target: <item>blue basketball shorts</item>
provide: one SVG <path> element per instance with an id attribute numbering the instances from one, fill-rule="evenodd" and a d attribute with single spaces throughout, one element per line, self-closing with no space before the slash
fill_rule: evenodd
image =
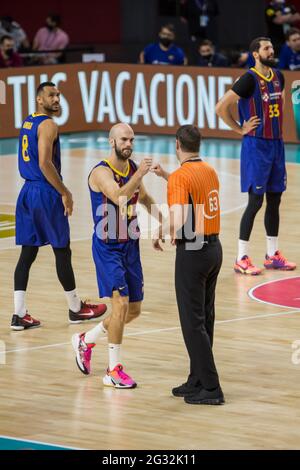
<path id="1" fill-rule="evenodd" d="M 64 248 L 70 243 L 70 231 L 68 217 L 64 215 L 64 209 L 61 196 L 52 186 L 46 183 L 37 181 L 26 181 L 21 190 L 17 201 L 16 210 L 16 244 L 30 246 L 43 246 L 49 244 L 55 248 Z"/>
<path id="2" fill-rule="evenodd" d="M 257 194 L 263 194 L 266 192 L 284 192 L 286 189 L 287 179 L 286 174 L 285 159 L 284 142 L 280 139 L 266 139 L 247 136 L 244 136 L 242 143 L 241 156 L 241 192 L 247 192 L 252 191 Z"/>
<path id="3" fill-rule="evenodd" d="M 92 246 L 93 256 L 96 268 L 97 279 L 99 292 L 99 297 L 112 297 L 114 291 L 118 291 L 121 296 L 129 296 L 129 302 L 138 302 L 143 300 L 144 293 L 143 284 L 143 275 L 140 257 L 139 240 L 130 240 L 124 243 L 106 243 L 101 240 L 94 234 Z"/>

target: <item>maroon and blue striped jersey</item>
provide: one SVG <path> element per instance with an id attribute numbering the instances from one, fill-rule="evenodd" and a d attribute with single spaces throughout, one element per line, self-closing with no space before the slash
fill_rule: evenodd
<path id="1" fill-rule="evenodd" d="M 252 117 L 257 115 L 261 121 L 259 126 L 248 134 L 249 136 L 267 139 L 282 139 L 283 113 L 283 98 L 282 98 L 284 83 L 282 73 L 272 68 L 268 78 L 258 72 L 255 68 L 251 68 L 242 78 L 250 78 L 245 75 L 252 75 L 253 90 L 250 96 L 241 96 L 238 104 L 240 120 L 241 125 Z M 238 93 L 238 86 L 233 85 L 232 90 Z"/>
<path id="2" fill-rule="evenodd" d="M 131 239 L 137 239 L 140 235 L 140 230 L 138 224 L 136 207 L 139 195 L 139 187 L 135 192 L 131 199 L 127 201 L 123 204 L 117 205 L 112 201 L 102 192 L 94 192 L 89 185 L 94 225 L 94 236 L 106 243 L 122 243 L 127 242 Z M 112 166 L 109 160 L 102 160 L 99 164 L 94 167 L 103 166 L 109 168 L 112 172 L 116 183 L 121 187 L 126 184 L 137 170 L 137 166 L 133 160 L 129 159 L 128 164 L 127 171 L 122 173 Z"/>

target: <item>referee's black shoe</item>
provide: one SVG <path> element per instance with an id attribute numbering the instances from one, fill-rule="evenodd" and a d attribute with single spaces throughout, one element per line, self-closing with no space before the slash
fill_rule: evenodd
<path id="1" fill-rule="evenodd" d="M 225 403 L 225 401 L 223 393 L 221 388 L 220 386 L 215 389 L 210 391 L 203 388 L 198 392 L 193 395 L 185 396 L 184 401 L 189 404 L 210 405 L 221 405 Z"/>
<path id="2" fill-rule="evenodd" d="M 172 392 L 173 396 L 178 397 L 184 397 L 194 395 L 202 389 L 201 385 L 195 385 L 187 382 L 185 383 L 172 389 Z"/>

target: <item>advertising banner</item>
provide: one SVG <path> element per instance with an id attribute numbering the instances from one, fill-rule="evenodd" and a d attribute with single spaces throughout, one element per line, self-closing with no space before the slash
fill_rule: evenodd
<path id="1" fill-rule="evenodd" d="M 17 136 L 23 120 L 28 115 L 36 111 L 35 92 L 39 83 L 50 80 L 56 84 L 61 92 L 61 116 L 54 118 L 60 127 L 60 133 L 69 132 L 99 130 L 107 130 L 115 123 L 121 121 L 130 124 L 137 133 L 156 134 L 174 134 L 178 126 L 193 123 L 199 127 L 204 137 L 241 139 L 215 114 L 215 106 L 217 102 L 245 70 L 224 68 L 177 67 L 116 64 L 93 64 L 74 64 L 40 67 L 32 67 L 0 70 L 0 138 Z M 284 119 L 284 137 L 286 142 L 297 143 L 300 138 L 300 81 L 295 72 L 286 72 L 286 103 Z"/>

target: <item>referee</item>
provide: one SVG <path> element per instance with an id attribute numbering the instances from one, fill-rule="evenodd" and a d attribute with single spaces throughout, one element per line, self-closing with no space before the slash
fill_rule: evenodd
<path id="1" fill-rule="evenodd" d="M 220 220 L 219 191 L 219 182 L 215 170 L 209 165 L 201 160 L 199 153 L 201 137 L 198 127 L 186 125 L 179 128 L 176 134 L 176 156 L 180 163 L 180 168 L 170 175 L 158 164 L 153 169 L 154 173 L 168 180 L 168 203 L 170 210 L 170 224 L 171 236 L 176 242 L 175 286 L 178 307 L 183 336 L 190 360 L 190 371 L 187 381 L 179 387 L 173 388 L 172 392 L 175 397 L 184 397 L 185 402 L 191 404 L 198 404 L 219 405 L 224 403 L 224 397 L 221 389 L 212 351 L 215 315 L 215 292 L 217 279 L 222 263 L 222 247 L 219 240 Z M 160 236 L 153 240 L 153 245 L 156 250 L 162 250 L 159 242 Z"/>

